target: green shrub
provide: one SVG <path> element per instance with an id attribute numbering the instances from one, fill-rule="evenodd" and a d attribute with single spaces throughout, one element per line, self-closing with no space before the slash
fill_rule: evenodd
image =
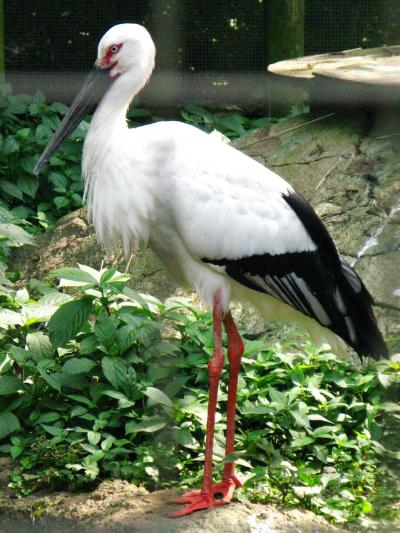
<path id="1" fill-rule="evenodd" d="M 106 477 L 124 478 L 152 489 L 174 485 L 198 486 L 201 480 L 208 393 L 207 363 L 213 348 L 211 315 L 197 310 L 182 300 L 169 300 L 164 304 L 151 297 L 137 294 L 124 285 L 128 277 L 112 270 L 98 271 L 82 266 L 57 270 L 61 288 L 73 287 L 76 292 L 71 296 L 41 282 L 33 281 L 30 294 L 24 289 L 7 298 L 0 313 L 0 453 L 10 455 L 17 464 L 11 485 L 22 495 L 41 487 L 61 488 L 67 485 L 72 490 L 93 484 Z M 283 341 L 268 347 L 262 341 L 247 341 L 239 384 L 236 458 L 240 475 L 246 480 L 244 491 L 237 491 L 237 498 L 305 506 L 337 522 L 355 522 L 369 524 L 385 509 L 385 516 L 396 513 L 394 501 L 400 497 L 398 476 L 400 460 L 398 437 L 399 406 L 389 398 L 398 387 L 400 376 L 400 358 L 364 366 L 357 370 L 331 354 L 317 351 L 307 342 L 286 334 Z M 215 449 L 216 476 L 223 466 L 227 371 L 226 367 L 222 377 Z"/>
<path id="2" fill-rule="evenodd" d="M 67 109 L 62 103 L 46 104 L 43 94 L 39 93 L 33 96 L 25 95 L 13 95 L 9 85 L 2 85 L 0 89 L 0 125 L 2 133 L 0 148 L 0 187 L 2 194 L 2 207 L 9 209 L 14 217 L 30 222 L 30 232 L 35 232 L 52 224 L 56 219 L 81 205 L 83 188 L 80 173 L 80 161 L 83 141 L 87 128 L 87 123 L 83 122 L 55 156 L 50 161 L 39 177 L 32 173 L 35 164 L 60 122 Z"/>

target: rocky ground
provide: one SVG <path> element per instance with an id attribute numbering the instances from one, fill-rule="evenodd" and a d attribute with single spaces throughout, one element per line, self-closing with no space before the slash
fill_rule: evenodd
<path id="1" fill-rule="evenodd" d="M 174 533 L 178 532 L 201 533 L 329 533 L 344 531 L 328 524 L 324 519 L 310 512 L 294 509 L 286 510 L 267 505 L 234 503 L 207 511 L 200 511 L 189 516 L 172 520 L 167 514 L 175 507 L 167 502 L 181 492 L 176 489 L 168 489 L 152 493 L 123 481 L 104 481 L 94 492 L 72 495 L 60 492 L 47 495 L 30 496 L 21 500 L 14 499 L 9 496 L 0 497 L 0 533 L 25 533 L 37 531 L 44 533 L 88 533 L 101 532 Z"/>

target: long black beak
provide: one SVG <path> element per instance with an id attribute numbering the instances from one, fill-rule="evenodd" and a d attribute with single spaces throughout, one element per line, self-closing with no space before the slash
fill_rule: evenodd
<path id="1" fill-rule="evenodd" d="M 74 100 L 51 141 L 50 141 L 34 168 L 34 173 L 38 174 L 41 168 L 51 157 L 56 150 L 63 142 L 75 129 L 94 104 L 100 100 L 107 90 L 113 81 L 109 74 L 108 69 L 101 69 L 94 65 Z"/>

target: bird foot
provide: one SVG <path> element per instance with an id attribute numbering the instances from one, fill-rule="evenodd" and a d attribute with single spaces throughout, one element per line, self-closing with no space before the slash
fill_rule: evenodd
<path id="1" fill-rule="evenodd" d="M 244 486 L 235 474 L 230 478 L 217 483 L 212 486 L 212 495 L 206 493 L 202 490 L 192 490 L 169 502 L 173 504 L 187 504 L 181 509 L 170 514 L 171 517 L 178 517 L 188 515 L 198 510 L 202 510 L 227 504 L 232 498 L 235 488 Z"/>

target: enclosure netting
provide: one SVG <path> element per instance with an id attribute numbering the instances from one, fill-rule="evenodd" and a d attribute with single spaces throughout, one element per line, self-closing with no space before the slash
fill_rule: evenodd
<path id="1" fill-rule="evenodd" d="M 268 3 L 276 0 L 147 0 L 137 1 L 115 0 L 4 0 L 6 65 L 7 73 L 26 72 L 69 72 L 86 71 L 93 62 L 99 37 L 111 26 L 119 22 L 132 21 L 145 25 L 151 32 L 157 47 L 157 72 L 185 73 L 218 72 L 223 73 L 242 72 L 265 73 L 268 60 L 268 31 L 275 31 L 267 25 Z M 400 42 L 400 0 L 305 0 L 304 37 L 304 54 L 310 54 L 361 47 L 370 47 Z M 280 0 L 288 5 L 297 0 Z"/>

